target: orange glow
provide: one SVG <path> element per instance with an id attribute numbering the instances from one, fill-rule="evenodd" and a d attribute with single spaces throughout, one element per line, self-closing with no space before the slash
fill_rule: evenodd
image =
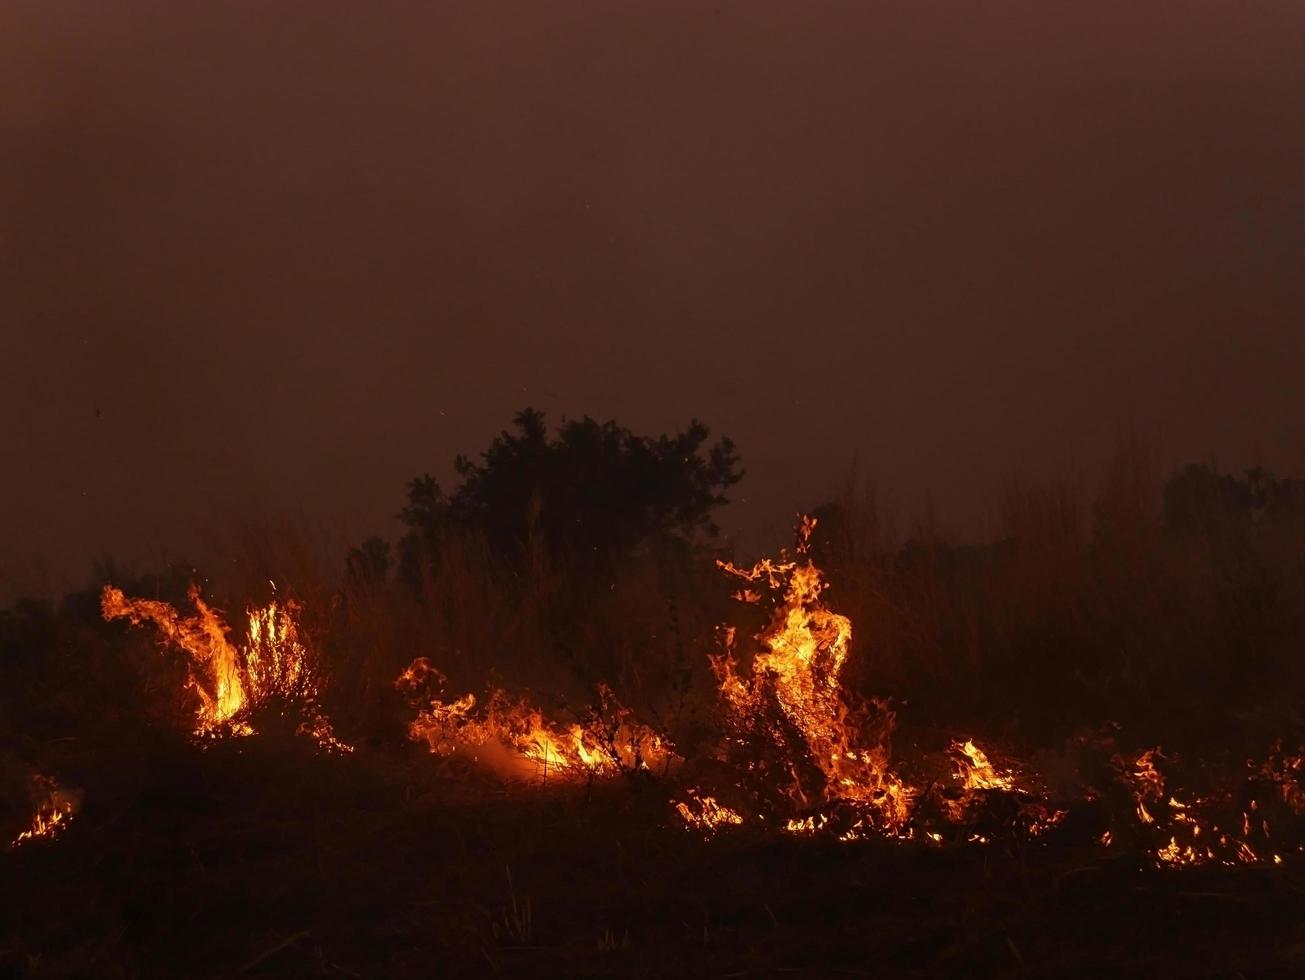
<path id="1" fill-rule="evenodd" d="M 773 607 L 769 624 L 755 637 L 758 647 L 747 670 L 741 667 L 735 653 L 736 630 L 724 630 L 724 650 L 711 659 L 720 690 L 737 727 L 768 739 L 783 761 L 774 768 L 788 780 L 804 762 L 813 763 L 824 776 L 823 798 L 874 811 L 877 824 L 885 829 L 901 828 L 908 821 L 914 792 L 889 770 L 886 739 L 892 725 L 892 714 L 885 712 L 880 739 L 865 743 L 859 720 L 861 715 L 849 706 L 839 682 L 850 648 L 853 626 L 847 617 L 831 611 L 821 599 L 826 587 L 821 571 L 809 558 L 809 542 L 816 520 L 802 518 L 796 559 L 763 559 L 746 570 L 728 562 L 717 562 L 720 569 L 750 584 L 735 597 L 750 604 L 761 601 L 757 588 L 770 593 Z M 799 785 L 788 792 L 798 803 L 811 803 Z M 801 738 L 800 747 L 783 734 L 789 728 Z M 805 758 L 793 757 L 795 749 Z"/>
<path id="2" fill-rule="evenodd" d="M 700 795 L 697 789 L 688 789 L 686 801 L 675 802 L 676 809 L 688 828 L 698 830 L 706 836 L 711 836 L 724 826 L 739 825 L 744 822 L 742 815 L 730 808 L 719 803 L 714 797 Z"/>
<path id="3" fill-rule="evenodd" d="M 53 839 L 63 832 L 72 820 L 81 794 L 67 792 L 59 787 L 53 778 L 38 775 L 33 777 L 33 788 L 38 801 L 33 814 L 31 826 L 16 837 L 11 846 L 16 847 L 35 839 Z"/>
<path id="4" fill-rule="evenodd" d="M 590 711 L 581 723 L 559 726 L 547 721 L 539 710 L 523 699 L 514 700 L 502 689 L 494 689 L 481 707 L 473 693 L 445 701 L 442 690 L 448 680 L 424 658 L 418 658 L 396 679 L 396 687 L 422 707 L 409 729 L 410 738 L 427 741 L 432 752 L 445 757 L 461 752 L 511 778 L 582 779 L 666 768 L 675 761 L 674 749 L 662 735 L 636 722 L 605 685 L 599 687 L 601 709 Z"/>
<path id="5" fill-rule="evenodd" d="M 298 604 L 274 601 L 262 608 L 248 611 L 245 641 L 238 646 L 230 641 L 228 628 L 216 611 L 206 604 L 193 584 L 188 593 L 197 615 L 184 617 L 167 602 L 129 598 L 120 590 L 107 584 L 100 595 L 103 619 L 128 618 L 133 625 L 154 624 L 166 642 L 180 648 L 188 657 L 188 684 L 200 697 L 194 733 L 204 738 L 219 735 L 249 736 L 255 732 L 250 717 L 259 709 L 275 706 L 304 716 L 296 732 L 313 738 L 323 747 L 336 752 L 350 752 L 354 749 L 334 736 L 329 720 L 316 708 L 318 677 L 315 659 L 299 637 Z"/>

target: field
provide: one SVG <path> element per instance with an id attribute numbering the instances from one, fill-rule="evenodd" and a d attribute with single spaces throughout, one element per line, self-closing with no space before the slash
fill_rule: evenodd
<path id="1" fill-rule="evenodd" d="M 1060 486 L 1008 494 L 1006 535 L 988 547 L 954 546 L 922 531 L 891 541 L 864 496 L 822 508 L 787 554 L 738 566 L 702 550 L 649 551 L 595 582 L 593 569 L 538 548 L 508 563 L 482 535 L 448 529 L 416 582 L 355 551 L 340 584 L 295 533 L 255 534 L 243 581 L 219 584 L 222 605 L 208 605 L 185 567 L 146 577 L 101 567 L 93 586 L 58 603 L 25 600 L 3 614 L 3 820 L 13 846 L 1 855 L 0 970 L 28 976 L 1291 976 L 1305 971 L 1301 678 L 1302 555 L 1299 514 L 1279 502 L 1244 520 L 1224 503 L 1213 519 L 1185 527 L 1172 480 L 1161 503 L 1118 474 L 1083 508 Z"/>
<path id="2" fill-rule="evenodd" d="M 1157 869 L 1131 855 L 1066 844 L 926 847 L 893 842 L 798 839 L 742 830 L 706 841 L 672 826 L 664 795 L 655 784 L 512 793 L 465 772 L 432 772 L 428 755 L 321 757 L 305 744 L 250 742 L 201 751 L 182 745 L 143 747 L 134 772 L 65 838 L 16 851 L 3 860 L 8 907 L 3 922 L 5 969 L 44 976 L 831 976 L 1245 976 L 1290 975 L 1303 968 L 1305 899 L 1299 868 Z"/>

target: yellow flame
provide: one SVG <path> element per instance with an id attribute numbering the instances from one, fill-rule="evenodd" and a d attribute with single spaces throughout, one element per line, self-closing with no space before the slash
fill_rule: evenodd
<path id="1" fill-rule="evenodd" d="M 676 809 L 688 828 L 699 830 L 709 837 L 727 825 L 741 825 L 745 819 L 735 810 L 720 803 L 712 796 L 700 795 L 697 789 L 688 789 L 688 801 L 673 801 Z"/>
<path id="2" fill-rule="evenodd" d="M 396 679 L 396 686 L 422 707 L 409 728 L 410 738 L 426 741 L 433 753 L 448 757 L 461 749 L 492 766 L 501 759 L 495 748 L 510 750 L 525 767 L 510 763 L 498 766 L 509 776 L 537 776 L 545 780 L 587 778 L 668 766 L 676 756 L 667 738 L 636 722 L 604 684 L 598 689 L 604 711 L 594 713 L 587 724 L 554 725 L 524 699 L 513 700 L 505 691 L 495 688 L 479 711 L 476 697 L 469 693 L 451 701 L 441 698 L 446 678 L 424 658 L 418 658 Z"/>
<path id="3" fill-rule="evenodd" d="M 186 618 L 167 602 L 127 597 L 120 589 L 106 584 L 100 597 L 103 619 L 127 618 L 134 626 L 152 622 L 166 641 L 182 649 L 188 656 L 188 684 L 199 695 L 195 735 L 210 736 L 221 733 L 239 736 L 255 733 L 246 716 L 253 709 L 277 699 L 296 706 L 307 715 L 298 730 L 331 751 L 350 752 L 354 749 L 335 737 L 329 720 L 314 707 L 318 694 L 316 666 L 299 634 L 297 604 L 274 601 L 263 608 L 249 611 L 244 642 L 238 646 L 230 641 L 227 627 L 218 613 L 206 604 L 193 584 L 188 594 L 197 614 Z"/>
<path id="4" fill-rule="evenodd" d="M 721 694 L 738 723 L 757 731 L 767 731 L 768 704 L 776 703 L 786 722 L 801 735 L 810 758 L 825 776 L 825 797 L 874 808 L 885 826 L 898 827 L 908 820 L 914 792 L 889 770 L 886 744 L 864 745 L 840 686 L 840 676 L 850 649 L 853 625 L 847 617 L 830 610 L 821 599 L 826 587 L 821 571 L 809 557 L 809 543 L 816 519 L 802 517 L 797 558 L 793 560 L 764 558 L 747 569 L 722 560 L 716 564 L 725 572 L 778 595 L 769 625 L 756 637 L 759 647 L 747 672 L 742 671 L 734 653 L 735 629 L 724 629 L 724 650 L 711 658 Z M 760 595 L 750 587 L 735 595 L 744 602 L 757 602 Z"/>
<path id="5" fill-rule="evenodd" d="M 30 827 L 18 835 L 10 845 L 17 847 L 29 841 L 42 838 L 51 839 L 58 836 L 72 820 L 80 797 L 78 792 L 69 793 L 60 788 L 52 777 L 38 775 L 33 777 L 33 787 L 38 798 Z"/>

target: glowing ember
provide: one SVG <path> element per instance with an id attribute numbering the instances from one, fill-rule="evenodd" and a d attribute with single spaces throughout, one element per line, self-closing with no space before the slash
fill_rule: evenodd
<path id="1" fill-rule="evenodd" d="M 1279 863 L 1277 855 L 1261 856 L 1270 836 L 1268 819 L 1252 819 L 1251 813 L 1258 810 L 1258 802 L 1253 799 L 1249 801 L 1250 812 L 1242 812 L 1239 833 L 1221 827 L 1212 814 L 1219 812 L 1214 800 L 1195 797 L 1183 797 L 1172 791 L 1167 792 L 1164 778 L 1156 764 L 1167 760 L 1158 747 L 1144 752 L 1134 761 L 1129 778 L 1133 791 L 1137 818 L 1145 834 L 1158 835 L 1159 840 L 1151 852 L 1159 867 L 1184 867 L 1215 863 L 1230 866 L 1268 862 Z"/>
<path id="2" fill-rule="evenodd" d="M 791 819 L 787 822 L 784 829 L 789 833 L 801 835 L 812 835 L 824 829 L 828 822 L 828 817 L 823 814 L 809 816 L 803 820 Z"/>
<path id="3" fill-rule="evenodd" d="M 238 646 L 230 641 L 227 627 L 217 612 L 205 603 L 194 585 L 188 593 L 197 615 L 186 618 L 167 602 L 127 598 L 120 589 L 106 585 L 100 598 L 104 619 L 127 618 L 135 625 L 151 622 L 168 642 L 182 649 L 188 656 L 188 684 L 199 696 L 195 734 L 204 738 L 221 734 L 243 736 L 255 733 L 250 718 L 261 710 L 269 709 L 302 717 L 296 734 L 308 735 L 329 751 L 350 752 L 354 749 L 334 736 L 329 720 L 317 710 L 318 678 L 315 661 L 299 636 L 297 604 L 272 602 L 263 608 L 249 611 L 245 641 Z"/>

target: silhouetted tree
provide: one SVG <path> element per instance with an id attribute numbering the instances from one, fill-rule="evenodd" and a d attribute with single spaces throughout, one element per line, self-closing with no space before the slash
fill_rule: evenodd
<path id="1" fill-rule="evenodd" d="M 1164 511 L 1165 527 L 1170 533 L 1182 537 L 1202 535 L 1221 536 L 1242 532 L 1259 523 L 1281 524 L 1305 514 L 1305 481 L 1278 478 L 1261 468 L 1248 469 L 1244 479 L 1218 472 L 1215 468 L 1202 464 L 1189 464 L 1167 481 L 1164 490 Z"/>
<path id="2" fill-rule="evenodd" d="M 449 522 L 449 503 L 435 479 L 427 473 L 410 481 L 408 491 L 408 503 L 398 515 L 406 530 L 399 542 L 399 571 L 403 580 L 414 586 L 421 581 L 424 566 L 438 551 L 438 537 Z"/>
<path id="3" fill-rule="evenodd" d="M 409 502 L 400 516 L 407 529 L 400 543 L 400 562 L 407 579 L 419 573 L 420 563 L 437 553 L 438 537 L 450 522 L 481 530 L 499 555 L 521 555 L 534 539 L 541 541 L 553 555 L 599 566 L 625 558 L 662 540 L 682 543 L 719 533 L 711 517 L 714 508 L 727 502 L 724 491 L 743 476 L 733 444 L 727 437 L 708 445 L 709 429 L 696 419 L 676 435 L 639 436 L 611 421 L 600 423 L 589 417 L 564 421 L 550 439 L 543 414 L 528 407 L 514 417 L 514 428 L 499 433 L 478 462 L 461 456 L 454 462 L 462 483 L 449 498 L 427 474 L 409 485 Z"/>

